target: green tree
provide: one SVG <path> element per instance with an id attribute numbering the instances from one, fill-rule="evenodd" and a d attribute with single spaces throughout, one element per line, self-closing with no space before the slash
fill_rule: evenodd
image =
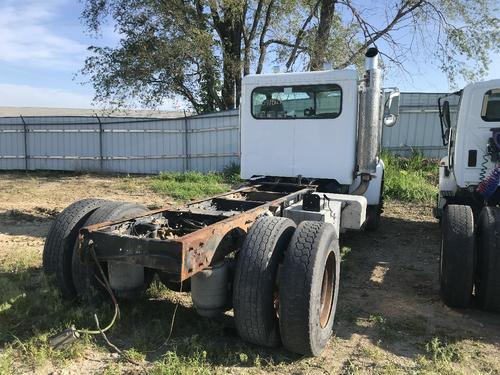
<path id="1" fill-rule="evenodd" d="M 390 0 L 378 2 L 343 0 L 84 0 L 85 8 L 82 17 L 86 27 L 92 34 L 98 35 L 104 23 L 111 21 L 120 37 L 119 45 L 112 47 L 88 47 L 91 52 L 81 72 L 90 78 L 97 94 L 94 100 L 116 106 L 124 105 L 131 98 L 148 107 L 158 106 L 165 98 L 180 97 L 188 102 L 196 112 L 205 112 L 236 107 L 240 93 L 242 75 L 262 72 L 266 64 L 284 64 L 287 70 L 318 70 L 327 62 L 331 62 L 334 68 L 344 68 L 350 65 L 361 66 L 364 52 L 369 45 L 377 45 L 381 51 L 386 65 L 394 65 L 403 69 L 409 55 L 416 50 L 438 65 L 447 74 L 452 86 L 458 76 L 471 80 L 478 79 L 488 71 L 490 51 L 499 51 L 500 37 L 497 0 Z M 400 35 L 412 35 L 405 38 Z"/>

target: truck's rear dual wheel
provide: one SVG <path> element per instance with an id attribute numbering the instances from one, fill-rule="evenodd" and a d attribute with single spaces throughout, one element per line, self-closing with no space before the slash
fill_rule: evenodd
<path id="1" fill-rule="evenodd" d="M 64 298 L 71 299 L 88 291 L 89 281 L 89 275 L 93 276 L 96 266 L 81 263 L 77 253 L 78 252 L 77 239 L 79 230 L 85 226 L 111 220 L 118 220 L 124 217 L 137 215 L 148 211 L 144 207 L 133 203 L 115 202 L 97 199 L 84 199 L 70 205 L 58 215 L 50 229 L 45 243 L 43 255 L 43 264 L 46 274 L 56 274 L 56 284 Z M 91 280 L 90 284 L 95 283 Z"/>
<path id="2" fill-rule="evenodd" d="M 305 221 L 300 223 L 291 240 L 286 252 L 280 279 L 280 331 L 283 344 L 290 351 L 301 354 L 317 356 L 322 352 L 331 336 L 338 296 L 340 268 L 340 257 L 338 241 L 333 225 L 327 223 L 310 221 Z"/>
<path id="3" fill-rule="evenodd" d="M 265 217 L 257 220 L 250 229 L 238 257 L 235 275 L 233 301 L 236 326 L 241 337 L 246 341 L 265 346 L 278 346 L 281 340 L 286 348 L 294 353 L 309 355 L 320 355 L 331 335 L 338 294 L 340 261 L 338 243 L 333 225 L 320 222 L 302 222 L 295 231 L 295 224 L 289 219 L 277 217 Z"/>
<path id="4" fill-rule="evenodd" d="M 259 345 L 272 347 L 280 344 L 280 337 L 277 311 L 278 297 L 277 275 L 279 265 L 283 259 L 283 255 L 295 230 L 295 223 L 289 219 L 278 217 L 261 217 L 251 227 L 240 251 L 238 257 L 235 272 L 233 292 L 233 301 L 235 322 L 239 335 L 246 341 Z"/>
<path id="5" fill-rule="evenodd" d="M 484 207 L 480 215 L 477 230 L 477 262 L 475 282 L 475 292 L 477 302 L 480 308 L 490 311 L 500 312 L 500 208 L 496 207 Z"/>
<path id="6" fill-rule="evenodd" d="M 98 199 L 83 199 L 72 204 L 62 211 L 53 222 L 46 239 L 43 252 L 43 268 L 46 274 L 55 274 L 57 284 L 61 291 L 64 297 L 70 298 L 75 295 L 75 290 L 71 278 L 71 261 L 74 245 L 80 229 L 92 213 L 100 207 L 104 205 L 109 201 Z"/>
<path id="7" fill-rule="evenodd" d="M 475 247 L 474 240 L 474 226 L 473 213 L 470 206 L 462 205 L 447 205 L 444 210 L 442 220 L 442 229 L 440 263 L 440 286 L 442 298 L 445 304 L 451 307 L 458 308 L 464 308 L 469 306 L 471 302 L 474 280 L 474 251 Z"/>
<path id="8" fill-rule="evenodd" d="M 86 261 L 82 261 L 79 252 L 79 244 L 75 241 L 72 257 L 71 268 L 67 270 L 71 275 L 71 281 L 74 286 L 76 296 L 81 297 L 92 297 L 99 293 L 102 289 L 94 275 L 100 276 L 97 265 L 89 256 Z M 109 221 L 118 221 L 125 218 L 137 216 L 145 213 L 148 211 L 146 207 L 135 203 L 113 201 L 106 203 L 94 212 L 86 221 L 82 227 L 88 226 Z M 104 269 L 107 268 L 103 264 Z"/>

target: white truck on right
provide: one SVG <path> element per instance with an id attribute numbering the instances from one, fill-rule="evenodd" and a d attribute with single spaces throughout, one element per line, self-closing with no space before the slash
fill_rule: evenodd
<path id="1" fill-rule="evenodd" d="M 443 140 L 443 144 L 447 146 L 447 155 L 441 159 L 439 167 L 439 191 L 435 214 L 441 224 L 440 281 L 441 296 L 446 305 L 456 308 L 465 308 L 474 305 L 486 311 L 500 312 L 500 192 L 498 188 L 500 181 L 500 79 L 470 84 L 460 91 L 438 99 Z M 450 100 L 458 95 L 459 99 L 456 116 L 450 114 Z"/>

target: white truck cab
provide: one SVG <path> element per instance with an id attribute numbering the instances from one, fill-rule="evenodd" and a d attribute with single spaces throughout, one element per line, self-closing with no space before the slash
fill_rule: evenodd
<path id="1" fill-rule="evenodd" d="M 249 75 L 243 78 L 243 90 L 241 108 L 241 150 L 242 154 L 241 169 L 241 177 L 247 179 L 257 175 L 289 177 L 302 176 L 306 178 L 332 179 L 343 185 L 351 185 L 354 180 L 356 161 L 356 149 L 358 109 L 358 73 L 353 70 L 340 70 L 297 73 L 288 73 L 257 75 Z M 272 106 L 267 105 L 272 100 L 276 104 Z"/>
<path id="2" fill-rule="evenodd" d="M 500 312 L 500 193 L 498 187 L 500 183 L 500 79 L 470 84 L 461 91 L 448 95 L 459 99 L 458 110 L 453 122 L 448 97 L 438 99 L 443 139 L 443 144 L 448 146 L 448 154 L 440 161 L 439 174 L 439 192 L 435 216 L 441 220 L 442 237 L 440 252 L 440 285 L 442 298 L 449 307 L 469 308 L 473 303 L 480 308 L 489 311 Z"/>
<path id="3" fill-rule="evenodd" d="M 492 172 L 500 161 L 500 110 L 500 79 L 487 81 L 470 84 L 460 91 L 450 95 L 459 99 L 456 116 L 451 116 L 449 101 L 453 98 L 447 98 L 440 107 L 440 113 L 442 124 L 443 144 L 447 145 L 448 149 L 447 155 L 440 161 L 438 206 L 436 212 L 437 217 L 441 216 L 443 208 L 448 204 L 465 203 L 471 205 L 477 216 L 484 205 L 485 198 L 491 202 L 500 200 L 494 193 L 486 197 L 478 191 L 478 187 Z"/>
<path id="4" fill-rule="evenodd" d="M 384 166 L 379 157 L 383 121 L 388 125 L 395 125 L 398 115 L 399 91 L 393 91 L 384 103 L 381 85 L 381 71 L 378 65 L 378 51 L 374 47 L 367 52 L 365 76 L 360 78 L 355 70 L 329 70 L 312 72 L 248 75 L 243 78 L 240 112 L 241 140 L 241 177 L 245 179 L 256 179 L 301 181 L 319 186 L 318 192 L 362 195 L 368 200 L 368 217 L 378 221 L 382 208 L 382 193 Z"/>

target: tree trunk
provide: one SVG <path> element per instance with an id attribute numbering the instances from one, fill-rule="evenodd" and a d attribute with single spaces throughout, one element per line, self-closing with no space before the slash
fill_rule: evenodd
<path id="1" fill-rule="evenodd" d="M 222 100 L 224 105 L 224 109 L 231 109 L 237 107 L 237 101 L 240 95 L 241 87 L 241 50 L 242 28 L 242 23 L 240 22 L 231 23 L 227 22 L 226 24 L 223 41 L 223 77 Z"/>
<path id="2" fill-rule="evenodd" d="M 222 43 L 223 66 L 222 105 L 222 109 L 229 109 L 236 108 L 241 89 L 241 46 L 243 35 L 244 20 L 242 16 L 233 13 L 229 10 L 225 12 L 222 21 L 216 9 L 212 9 L 212 16 L 214 19 L 214 24 Z"/>
<path id="3" fill-rule="evenodd" d="M 321 0 L 320 14 L 318 27 L 311 55 L 310 66 L 310 70 L 320 70 L 325 62 L 326 54 L 326 47 L 327 41 L 330 35 L 335 7 L 336 0 Z"/>

